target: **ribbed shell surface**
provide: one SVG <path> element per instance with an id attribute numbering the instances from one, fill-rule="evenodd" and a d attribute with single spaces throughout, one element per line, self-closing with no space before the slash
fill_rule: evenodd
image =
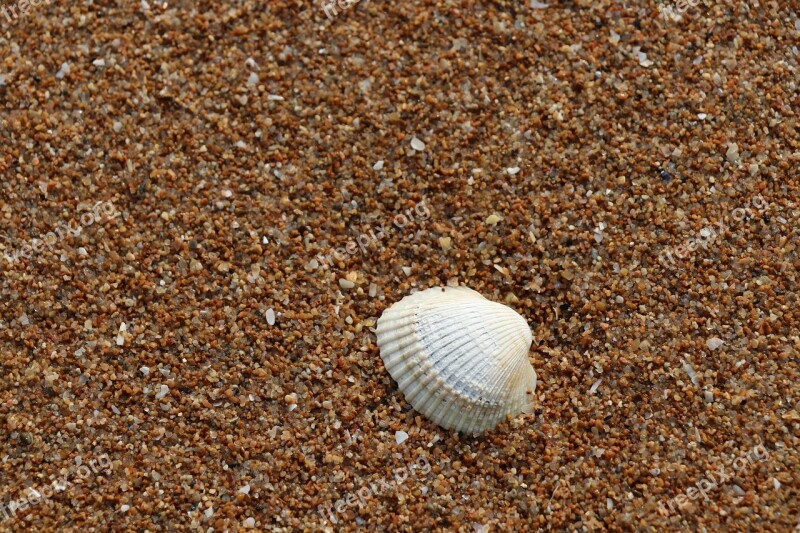
<path id="1" fill-rule="evenodd" d="M 385 311 L 377 323 L 377 340 L 385 366 L 410 404 L 418 411 L 440 426 L 468 433 L 478 433 L 492 428 L 510 415 L 515 416 L 532 405 L 537 377 L 527 357 L 533 339 L 526 320 L 507 306 L 488 300 L 473 290 L 462 287 L 429 288 L 408 296 Z"/>

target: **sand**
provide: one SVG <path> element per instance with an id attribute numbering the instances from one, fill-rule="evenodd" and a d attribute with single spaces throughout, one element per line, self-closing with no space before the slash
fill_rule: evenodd
<path id="1" fill-rule="evenodd" d="M 800 16 L 797 2 L 718 0 L 686 9 L 676 21 L 651 2 L 358 2 L 330 16 L 313 2 L 100 2 L 14 4 L 18 18 L 0 17 L 0 528 L 4 531 L 687 531 L 791 531 L 799 524 L 800 336 L 797 287 L 800 168 L 799 104 Z M 530 359 L 538 374 L 537 409 L 478 437 L 442 430 L 412 410 L 384 368 L 373 335 L 376 320 L 388 306 L 413 291 L 446 284 L 468 286 L 524 315 L 535 334 Z"/>

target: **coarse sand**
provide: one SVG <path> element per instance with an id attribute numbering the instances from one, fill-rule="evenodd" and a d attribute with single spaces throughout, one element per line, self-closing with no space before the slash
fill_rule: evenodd
<path id="1" fill-rule="evenodd" d="M 0 19 L 0 531 L 516 531 L 793 531 L 800 521 L 800 314 L 798 303 L 800 4 L 781 0 L 627 1 L 623 0 L 341 2 L 334 16 L 312 0 L 3 2 L 18 15 Z M 412 410 L 383 366 L 375 340 L 376 320 L 386 308 L 412 291 L 449 284 L 467 286 L 525 316 L 535 337 L 529 358 L 538 375 L 535 409 L 477 437 L 443 430 Z"/>

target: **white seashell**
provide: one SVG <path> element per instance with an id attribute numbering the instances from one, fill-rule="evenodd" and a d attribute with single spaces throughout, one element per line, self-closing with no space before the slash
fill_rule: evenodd
<path id="1" fill-rule="evenodd" d="M 527 356 L 533 337 L 525 319 L 508 307 L 488 300 L 473 290 L 463 287 L 437 287 L 409 295 L 386 310 L 377 322 L 377 341 L 384 364 L 409 403 L 418 411 L 442 427 L 468 433 L 477 433 L 493 428 L 508 417 L 531 411 L 536 383 L 536 374 Z"/>

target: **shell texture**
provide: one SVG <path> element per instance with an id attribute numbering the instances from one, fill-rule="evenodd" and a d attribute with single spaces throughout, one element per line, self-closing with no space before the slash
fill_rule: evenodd
<path id="1" fill-rule="evenodd" d="M 377 324 L 377 341 L 384 364 L 413 408 L 442 427 L 475 434 L 491 429 L 506 418 L 530 410 L 534 400 L 536 374 L 527 356 L 533 337 L 525 319 L 507 306 L 488 300 L 473 290 L 463 287 L 436 287 L 407 296 L 384 312 Z"/>

